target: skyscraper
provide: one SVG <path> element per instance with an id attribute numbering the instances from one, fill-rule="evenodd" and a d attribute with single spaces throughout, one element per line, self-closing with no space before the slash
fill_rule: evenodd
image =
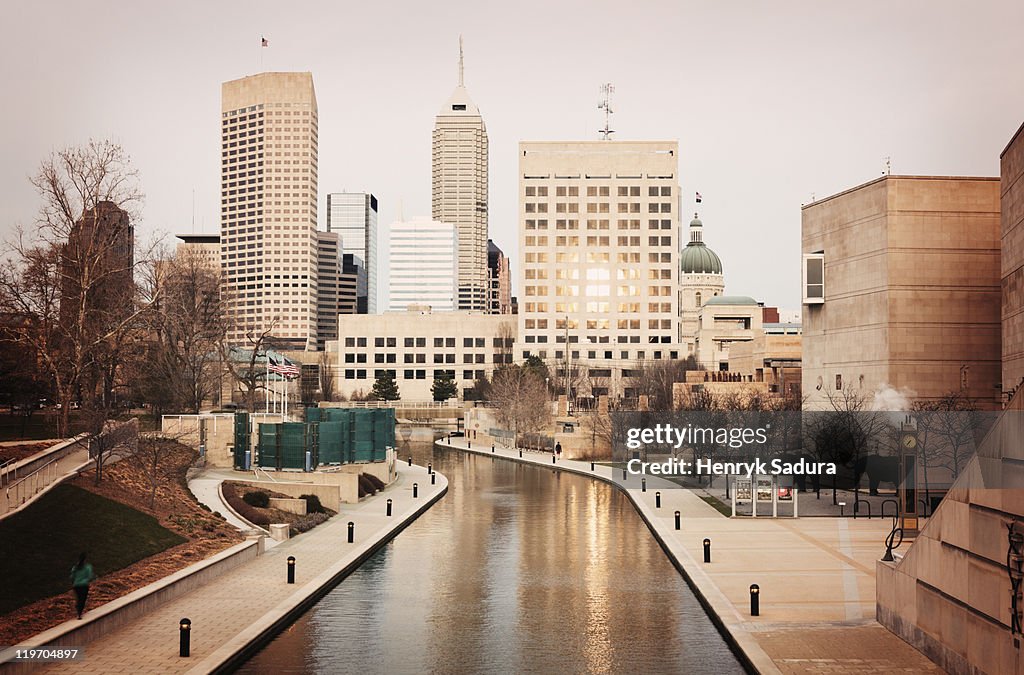
<path id="1" fill-rule="evenodd" d="M 519 148 L 520 176 L 520 283 L 518 360 L 533 354 L 556 365 L 556 373 L 586 366 L 592 378 L 608 379 L 612 391 L 622 392 L 622 370 L 637 361 L 680 358 L 678 339 L 678 149 L 675 141 L 585 141 L 577 142 L 521 142 Z"/>
<path id="2" fill-rule="evenodd" d="M 248 334 L 257 334 L 272 328 L 273 343 L 280 348 L 314 350 L 317 346 L 317 157 L 318 129 L 317 106 L 311 72 L 266 72 L 222 84 L 221 245 L 222 282 L 231 342 L 245 346 Z"/>
<path id="3" fill-rule="evenodd" d="M 488 243 L 488 278 L 489 290 L 487 310 L 489 314 L 508 314 L 512 313 L 510 269 L 509 259 L 497 245 L 489 238 Z"/>
<path id="4" fill-rule="evenodd" d="M 377 197 L 370 193 L 351 193 L 342 192 L 327 194 L 327 231 L 339 233 L 342 253 L 354 256 L 353 262 L 360 266 L 359 279 L 363 291 L 358 300 L 358 313 L 377 313 L 378 265 L 377 243 L 378 207 Z"/>
<path id="5" fill-rule="evenodd" d="M 488 137 L 480 111 L 470 98 L 464 84 L 461 38 L 458 85 L 436 117 L 432 143 L 432 216 L 435 221 L 456 224 L 458 231 L 459 248 L 458 261 L 458 309 L 487 311 L 488 165 Z"/>
<path id="6" fill-rule="evenodd" d="M 451 311 L 456 309 L 459 238 L 458 230 L 454 225 L 422 218 L 409 221 L 393 223 L 390 228 L 390 275 L 388 311 L 405 311 L 412 305 L 428 306 L 435 311 Z"/>

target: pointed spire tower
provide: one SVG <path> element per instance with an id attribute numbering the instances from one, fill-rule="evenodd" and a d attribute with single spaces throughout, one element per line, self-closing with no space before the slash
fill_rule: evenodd
<path id="1" fill-rule="evenodd" d="M 461 35 L 459 41 L 458 84 L 436 117 L 432 140 L 432 219 L 456 225 L 458 232 L 458 309 L 487 311 L 488 165 L 488 136 L 480 112 L 469 96 L 464 83 L 464 55 Z"/>

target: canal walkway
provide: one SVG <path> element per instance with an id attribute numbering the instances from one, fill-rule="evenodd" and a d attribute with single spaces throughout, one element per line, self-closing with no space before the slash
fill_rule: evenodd
<path id="1" fill-rule="evenodd" d="M 884 539 L 890 528 L 888 519 L 817 518 L 727 518 L 696 493 L 659 477 L 647 476 L 645 492 L 637 475 L 622 479 L 622 470 L 586 461 L 560 459 L 553 465 L 551 453 L 523 451 L 480 445 L 471 448 L 465 437 L 439 440 L 438 445 L 591 476 L 614 484 L 625 492 L 680 571 L 687 578 L 718 625 L 755 670 L 762 673 L 942 673 L 940 668 L 875 621 L 875 562 L 884 551 Z M 760 586 L 760 616 L 750 616 L 750 584 Z M 703 539 L 711 539 L 711 563 L 703 563 Z M 680 528 L 675 528 L 675 512 L 680 511 Z M 658 491 L 661 496 L 661 507 L 655 506 Z"/>
<path id="2" fill-rule="evenodd" d="M 105 673 L 207 673 L 236 664 L 289 622 L 447 492 L 447 479 L 439 473 L 433 485 L 425 467 L 398 463 L 399 478 L 380 493 L 357 504 L 343 505 L 340 513 L 314 529 L 282 543 L 182 597 L 158 606 L 141 618 L 83 646 L 85 658 L 77 662 L 42 664 L 42 672 Z M 187 616 L 191 621 L 191 657 L 180 658 L 178 621 Z M 296 557 L 296 584 L 286 584 L 287 557 Z M 48 634 L 60 633 L 61 625 L 34 638 L 29 644 L 45 645 Z M 355 523 L 354 543 L 347 543 L 348 521 Z M 393 500 L 393 517 L 386 516 L 386 499 Z M 418 497 L 412 498 L 413 484 L 418 483 Z"/>

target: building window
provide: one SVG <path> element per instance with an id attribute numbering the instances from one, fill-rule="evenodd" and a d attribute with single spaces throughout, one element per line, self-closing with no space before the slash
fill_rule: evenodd
<path id="1" fill-rule="evenodd" d="M 803 304 L 822 304 L 824 300 L 824 252 L 804 254 L 803 259 Z"/>
<path id="2" fill-rule="evenodd" d="M 842 375 L 840 374 L 836 374 L 835 379 L 835 388 L 838 392 L 842 390 Z"/>

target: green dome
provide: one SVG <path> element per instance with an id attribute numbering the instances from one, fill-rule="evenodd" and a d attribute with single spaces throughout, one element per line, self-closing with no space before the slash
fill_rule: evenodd
<path id="1" fill-rule="evenodd" d="M 680 255 L 680 274 L 722 274 L 722 264 L 716 253 L 700 242 L 690 242 L 682 251 Z"/>
<path id="2" fill-rule="evenodd" d="M 747 296 L 727 296 L 722 295 L 712 297 L 705 302 L 705 305 L 721 305 L 744 306 L 750 306 L 759 304 L 754 298 Z"/>
<path id="3" fill-rule="evenodd" d="M 702 234 L 703 224 L 695 212 L 693 219 L 690 223 L 690 240 L 686 247 L 680 252 L 680 274 L 722 274 L 722 264 L 717 254 L 703 243 Z"/>

